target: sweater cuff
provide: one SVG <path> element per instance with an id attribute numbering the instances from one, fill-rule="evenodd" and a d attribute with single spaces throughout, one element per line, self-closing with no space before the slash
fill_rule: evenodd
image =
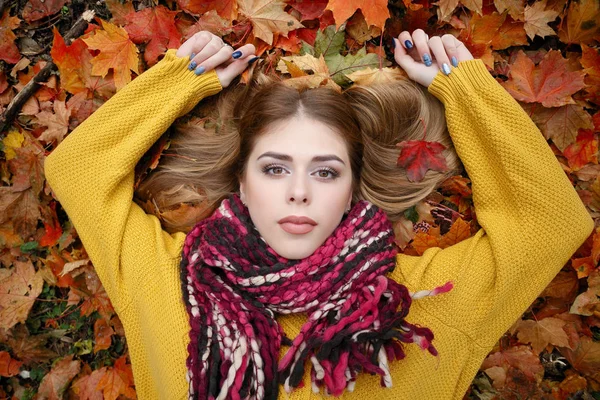
<path id="1" fill-rule="evenodd" d="M 179 85 L 183 87 L 188 88 L 198 95 L 197 100 L 213 95 L 221 91 L 223 88 L 217 75 L 214 69 L 201 75 L 196 75 L 193 70 L 189 70 L 188 66 L 190 62 L 189 57 L 178 57 L 176 54 L 177 49 L 168 49 L 164 56 L 155 66 L 160 69 L 171 79 Z"/>
<path id="2" fill-rule="evenodd" d="M 427 90 L 445 104 L 449 102 L 463 97 L 470 92 L 494 85 L 499 84 L 489 72 L 482 60 L 478 59 L 473 59 L 460 62 L 458 67 L 453 69 L 450 75 L 446 76 L 440 70 Z"/>

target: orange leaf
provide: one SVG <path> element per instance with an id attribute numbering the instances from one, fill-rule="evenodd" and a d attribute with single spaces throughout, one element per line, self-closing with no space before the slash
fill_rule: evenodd
<path id="1" fill-rule="evenodd" d="M 439 243 L 441 239 L 439 232 L 439 227 L 429 228 L 428 232 L 423 232 L 419 231 L 415 236 L 412 242 L 412 247 L 416 250 L 419 255 L 422 255 L 426 250 L 430 248 L 439 247 Z"/>
<path id="2" fill-rule="evenodd" d="M 0 376 L 9 377 L 17 375 L 21 366 L 24 363 L 22 362 L 11 358 L 9 353 L 5 351 L 0 351 Z"/>
<path id="3" fill-rule="evenodd" d="M 337 28 L 348 19 L 360 8 L 368 25 L 374 25 L 382 29 L 385 27 L 385 22 L 390 16 L 389 11 L 387 6 L 388 2 L 387 0 L 374 0 L 369 2 L 367 7 L 364 0 L 330 0 L 327 5 L 326 9 L 331 10 L 335 19 Z"/>
<path id="4" fill-rule="evenodd" d="M 0 59 L 6 61 L 7 63 L 14 64 L 20 60 L 21 56 L 18 48 L 14 42 L 16 35 L 11 31 L 20 25 L 20 19 L 17 17 L 11 17 L 7 8 L 0 20 Z"/>
<path id="5" fill-rule="evenodd" d="M 77 380 L 72 384 L 72 388 L 75 393 L 79 395 L 79 400 L 103 400 L 104 398 L 102 391 L 99 389 L 97 387 L 100 381 L 105 374 L 107 369 L 107 367 L 100 368 L 102 369 L 95 370 L 88 375 L 82 377 Z"/>
<path id="6" fill-rule="evenodd" d="M 63 394 L 72 379 L 79 373 L 81 366 L 81 362 L 78 360 L 73 360 L 73 354 L 66 357 L 55 363 L 51 371 L 45 375 L 40 384 L 38 392 L 39 396 L 52 400 L 58 400 L 63 398 Z"/>
<path id="7" fill-rule="evenodd" d="M 94 354 L 101 350 L 105 350 L 109 348 L 111 344 L 111 338 L 114 333 L 113 329 L 109 325 L 107 321 L 103 317 L 96 320 L 94 327 L 94 335 L 95 339 Z"/>
<path id="8" fill-rule="evenodd" d="M 500 367 L 507 371 L 511 368 L 515 368 L 521 371 L 529 378 L 541 380 L 544 372 L 544 367 L 542 366 L 538 356 L 531 351 L 527 346 L 514 346 L 502 351 L 491 354 L 484 360 L 481 366 L 481 369 L 485 369 L 493 367 Z"/>
<path id="9" fill-rule="evenodd" d="M 577 273 L 579 279 L 589 276 L 592 271 L 593 271 L 595 267 L 592 263 L 592 259 L 591 255 L 586 257 L 572 259 L 571 263 L 572 267 Z"/>
<path id="10" fill-rule="evenodd" d="M 133 377 L 130 364 L 125 364 L 125 355 L 117 359 L 113 368 L 108 368 L 98 383 L 97 388 L 102 391 L 105 399 L 110 400 L 116 400 L 121 394 L 132 399 L 136 397 L 135 391 L 133 387 Z"/>
<path id="11" fill-rule="evenodd" d="M 31 260 L 23 261 L 13 260 L 15 267 L 10 269 L 0 269 L 0 328 L 9 329 L 20 322 L 24 323 L 35 301 L 42 291 L 43 285 L 43 280 L 39 272 L 35 271 Z"/>
<path id="12" fill-rule="evenodd" d="M 457 218 L 452 225 L 450 229 L 442 238 L 439 243 L 440 248 L 445 248 L 451 246 L 464 240 L 471 236 L 471 231 L 469 223 L 460 218 Z"/>
<path id="13" fill-rule="evenodd" d="M 566 148 L 563 153 L 573 171 L 576 171 L 580 169 L 585 165 L 589 163 L 598 164 L 598 139 L 592 130 L 586 130 L 580 130 L 579 134 L 575 143 L 573 143 Z"/>
<path id="14" fill-rule="evenodd" d="M 329 0 L 313 0 L 309 1 L 303 0 L 288 0 L 287 3 L 301 14 L 301 21 L 314 19 L 320 17 L 323 13 Z"/>
<path id="15" fill-rule="evenodd" d="M 581 337 L 575 348 L 572 350 L 568 348 L 561 348 L 560 351 L 569 362 L 573 368 L 582 373 L 592 375 L 597 374 L 600 369 L 600 342 L 596 342 L 586 336 Z"/>
<path id="16" fill-rule="evenodd" d="M 564 14 L 564 20 L 561 22 L 559 30 L 559 39 L 566 44 L 579 43 L 587 43 L 595 38 L 598 39 L 600 23 L 600 13 L 598 0 L 579 0 L 579 1 L 570 1 L 568 10 Z"/>
<path id="17" fill-rule="evenodd" d="M 150 65 L 154 65 L 157 61 L 159 56 L 163 54 L 169 49 L 178 48 L 181 43 L 181 36 L 175 24 L 175 17 L 179 12 L 170 10 L 160 4 L 159 6 L 155 7 L 146 8 L 138 12 L 133 11 L 124 17 L 128 24 L 124 27 L 133 42 L 138 44 L 147 43 L 144 53 L 144 59 Z"/>
<path id="18" fill-rule="evenodd" d="M 538 66 L 534 65 L 533 61 L 520 49 L 515 60 L 510 69 L 510 79 L 503 83 L 504 88 L 517 100 L 528 102 L 538 102 L 547 107 L 555 107 L 575 103 L 571 95 L 580 90 L 585 86 L 583 79 L 585 74 L 583 71 L 572 72 L 568 70 L 567 62 L 558 50 L 552 50 L 548 52 Z"/>
<path id="19" fill-rule="evenodd" d="M 66 106 L 65 102 L 57 99 L 53 104 L 53 112 L 47 111 L 42 111 L 36 114 L 36 122 L 40 125 L 48 128 L 37 138 L 41 141 L 49 143 L 54 142 L 58 145 L 63 139 L 68 132 L 69 126 L 69 120 L 71 112 Z"/>
<path id="20" fill-rule="evenodd" d="M 204 0 L 200 1 L 196 0 L 177 0 L 177 4 L 185 11 L 191 14 L 202 15 L 211 10 L 215 10 L 221 17 L 231 21 L 238 19 L 238 1 L 234 0 Z"/>
<path id="21" fill-rule="evenodd" d="M 491 46 L 494 50 L 501 50 L 513 46 L 517 46 L 521 45 L 524 46 L 528 44 L 526 32 L 524 28 L 524 23 L 520 21 L 516 21 L 509 17 L 507 17 L 492 39 Z"/>
<path id="22" fill-rule="evenodd" d="M 286 4 L 280 0 L 238 0 L 239 9 L 240 13 L 246 16 L 252 22 L 254 36 L 261 39 L 269 45 L 273 45 L 274 34 L 281 34 L 287 37 L 288 32 L 292 30 L 305 27 L 300 22 L 291 15 L 284 11 Z"/>
<path id="23" fill-rule="evenodd" d="M 588 95 L 588 100 L 600 105 L 600 51 L 591 47 L 581 44 L 582 54 L 580 61 L 582 66 L 584 67 L 587 74 L 585 78 L 585 83 L 589 86 L 585 89 Z M 600 130 L 600 113 L 596 113 L 595 117 L 598 122 L 596 122 L 596 130 Z"/>
<path id="24" fill-rule="evenodd" d="M 114 309 L 106 292 L 94 270 L 88 266 L 83 269 L 84 272 L 76 277 L 77 286 L 72 286 L 69 295 L 70 299 L 74 295 L 77 297 L 75 302 L 79 302 L 80 298 L 84 298 L 84 302 L 81 307 L 81 315 L 84 316 L 90 315 L 93 311 L 98 311 L 103 318 L 108 319 L 114 314 Z M 83 278 L 85 282 L 81 282 Z"/>
<path id="25" fill-rule="evenodd" d="M 503 13 L 506 10 L 508 10 L 508 14 L 514 19 L 517 20 L 522 21 L 524 17 L 524 0 L 494 0 L 494 4 L 496 7 L 499 13 Z"/>
<path id="26" fill-rule="evenodd" d="M 125 86 L 131 79 L 131 75 L 130 70 L 138 74 L 138 50 L 134 43 L 130 40 L 126 30 L 101 19 L 102 26 L 105 30 L 99 30 L 95 31 L 93 36 L 83 39 L 89 48 L 100 50 L 100 53 L 91 60 L 93 75 L 105 77 L 109 70 L 113 68 L 115 83 L 117 90 Z"/>

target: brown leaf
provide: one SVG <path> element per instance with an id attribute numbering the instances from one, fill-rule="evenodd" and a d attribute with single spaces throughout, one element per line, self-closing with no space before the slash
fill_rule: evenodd
<path id="1" fill-rule="evenodd" d="M 11 358 L 10 354 L 5 351 L 0 351 L 0 376 L 9 377 L 14 376 L 18 374 L 21 366 L 23 363 L 20 361 Z"/>
<path id="2" fill-rule="evenodd" d="M 514 346 L 503 351 L 499 351 L 489 355 L 482 364 L 481 369 L 485 369 L 496 366 L 503 367 L 507 372 L 511 367 L 521 370 L 528 378 L 532 379 L 541 380 L 543 375 L 544 369 L 540 361 L 538 356 L 533 353 L 527 346 Z"/>
<path id="3" fill-rule="evenodd" d="M 582 373 L 588 375 L 597 375 L 600 370 L 600 342 L 596 342 L 586 336 L 582 336 L 572 351 L 570 348 L 561 348 L 560 351 L 569 362 L 573 368 Z"/>
<path id="4" fill-rule="evenodd" d="M 94 324 L 94 337 L 95 341 L 94 350 L 94 354 L 101 350 L 105 350 L 109 348 L 111 344 L 111 339 L 113 334 L 115 333 L 108 323 L 104 318 L 98 318 Z"/>
<path id="5" fill-rule="evenodd" d="M 521 21 L 524 19 L 524 0 L 494 0 L 494 4 L 499 13 L 503 13 L 506 10 L 508 10 L 508 13 L 513 19 Z"/>
<path id="6" fill-rule="evenodd" d="M 95 370 L 88 375 L 86 375 L 80 378 L 73 383 L 72 388 L 75 393 L 79 395 L 79 400 L 104 400 L 103 391 L 97 388 L 98 384 L 102 378 L 106 374 L 107 367 L 100 368 L 102 369 Z"/>
<path id="7" fill-rule="evenodd" d="M 54 112 L 42 111 L 36 114 L 37 123 L 42 126 L 46 126 L 48 128 L 37 138 L 41 141 L 48 143 L 53 142 L 60 143 L 68 132 L 69 126 L 69 119 L 71 112 L 66 106 L 64 101 L 55 100 L 53 106 Z"/>
<path id="8" fill-rule="evenodd" d="M 516 329 L 518 332 L 518 338 L 521 343 L 531 343 L 533 350 L 539 354 L 545 349 L 548 344 L 552 344 L 556 346 L 569 347 L 569 341 L 567 335 L 563 329 L 566 322 L 557 318 L 548 317 L 539 321 L 529 320 L 522 320 L 518 322 Z"/>
<path id="9" fill-rule="evenodd" d="M 268 44 L 272 46 L 274 34 L 280 34 L 287 36 L 288 32 L 292 30 L 304 27 L 300 22 L 291 15 L 284 11 L 286 4 L 280 0 L 238 0 L 239 12 L 248 18 L 252 22 L 254 36 L 261 39 Z"/>
<path id="10" fill-rule="evenodd" d="M 19 324 L 10 331 L 9 332 L 5 341 L 15 356 L 26 364 L 44 362 L 57 356 L 57 354 L 46 346 L 49 336 L 48 334 L 35 335 L 31 335 L 24 324 Z"/>
<path id="11" fill-rule="evenodd" d="M 83 268 L 84 273 L 81 274 L 76 277 L 77 286 L 71 287 L 71 291 L 75 296 L 76 302 L 79 302 L 80 298 L 84 300 L 80 312 L 82 316 L 87 316 L 97 310 L 103 318 L 108 319 L 114 314 L 114 309 L 106 292 L 100 280 L 92 267 L 87 266 Z M 68 297 L 71 299 L 71 292 Z"/>
<path id="12" fill-rule="evenodd" d="M 34 302 L 42 291 L 43 284 L 43 280 L 39 273 L 36 272 L 30 260 L 26 262 L 15 260 L 14 262 L 15 268 L 8 270 L 0 270 L 0 328 L 9 329 L 20 322 L 25 322 Z"/>
<path id="13" fill-rule="evenodd" d="M 554 21 L 559 15 L 555 10 L 546 10 L 546 0 L 536 2 L 531 6 L 527 6 L 524 11 L 525 24 L 524 27 L 529 38 L 533 40 L 536 35 L 543 37 L 550 35 L 556 35 L 553 29 L 547 24 Z"/>
<path id="14" fill-rule="evenodd" d="M 581 0 L 577 1 L 570 1 L 568 10 L 564 14 L 563 20 L 559 27 L 559 39 L 566 44 L 579 43 L 587 43 L 598 37 L 600 33 L 600 3 L 596 0 Z"/>
<path id="15" fill-rule="evenodd" d="M 55 363 L 51 371 L 45 375 L 40 384 L 38 391 L 38 395 L 51 400 L 58 400 L 62 399 L 64 393 L 72 379 L 79 373 L 81 366 L 79 360 L 73 360 L 73 354 L 66 357 Z"/>
<path id="16" fill-rule="evenodd" d="M 22 14 L 24 20 L 30 23 L 49 16 L 59 12 L 62 7 L 67 3 L 67 0 L 29 0 L 25 5 Z"/>
<path id="17" fill-rule="evenodd" d="M 555 277 L 552 281 L 544 290 L 540 297 L 562 298 L 569 298 L 576 293 L 579 286 L 578 280 L 575 271 L 560 271 Z"/>
<path id="18" fill-rule="evenodd" d="M 17 17 L 11 17 L 8 8 L 7 8 L 0 19 L 0 59 L 12 64 L 17 63 L 21 57 L 19 50 L 15 43 L 16 35 L 12 32 L 20 25 L 20 19 Z"/>

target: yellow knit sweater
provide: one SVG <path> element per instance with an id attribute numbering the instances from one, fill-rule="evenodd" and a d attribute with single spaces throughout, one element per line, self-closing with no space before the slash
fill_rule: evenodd
<path id="1" fill-rule="evenodd" d="M 507 92 L 492 78 L 481 60 L 463 61 L 448 77 L 439 72 L 428 90 L 445 104 L 448 127 L 458 153 L 472 181 L 473 199 L 482 229 L 472 237 L 446 249 L 432 248 L 419 257 L 398 254 L 397 267 L 390 277 L 406 285 L 412 291 L 430 289 L 453 279 L 456 287 L 449 293 L 414 301 L 407 320 L 433 329 L 439 359 L 421 350 L 416 344 L 406 345 L 407 358 L 391 363 L 393 388 L 380 388 L 380 377 L 360 374 L 353 393 L 346 393 L 342 399 L 462 399 L 480 365 L 497 340 L 530 305 L 592 231 L 594 224 L 539 130 Z M 147 215 L 133 200 L 134 165 L 176 118 L 189 112 L 202 98 L 218 93 L 222 88 L 214 71 L 198 76 L 187 69 L 188 59 L 176 57 L 175 50 L 169 50 L 163 59 L 122 89 L 69 135 L 45 160 L 46 179 L 71 219 L 124 326 L 129 347 L 137 393 L 140 399 L 183 399 L 187 396 L 186 367 L 188 336 L 188 320 L 181 293 L 179 262 L 185 233 L 166 234 L 156 217 Z M 305 314 L 277 317 L 288 337 L 295 338 L 305 320 Z M 280 399 L 319 399 L 323 394 L 313 394 L 307 372 L 304 387 L 289 395 L 280 389 Z"/>

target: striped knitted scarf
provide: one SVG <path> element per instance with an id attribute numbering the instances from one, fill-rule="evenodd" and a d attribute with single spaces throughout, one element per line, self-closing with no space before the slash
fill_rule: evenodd
<path id="1" fill-rule="evenodd" d="M 352 391 L 358 372 L 379 373 L 382 387 L 392 385 L 387 361 L 405 357 L 402 343 L 415 342 L 435 356 L 437 352 L 432 344 L 433 335 L 430 329 L 413 325 L 404 320 L 413 298 L 406 287 L 387 277 L 386 273 L 394 269 L 396 252 L 392 226 L 384 212 L 369 202 L 361 201 L 354 206 L 332 234 L 312 255 L 300 260 L 289 260 L 278 255 L 262 238 L 252 223 L 248 210 L 236 194 L 223 201 L 213 215 L 197 224 L 186 237 L 181 263 L 182 290 L 191 325 L 187 364 L 190 399 L 276 399 L 280 382 L 288 393 L 295 387 L 301 386 L 306 362 L 311 361 L 312 387 L 317 391 L 324 385 L 328 394 L 339 395 L 346 389 Z M 274 316 L 288 313 L 307 313 L 308 319 L 293 342 L 285 336 Z M 433 291 L 416 292 L 419 297 L 440 293 L 451 289 L 448 284 Z M 281 344 L 291 346 L 282 360 L 277 362 Z"/>

